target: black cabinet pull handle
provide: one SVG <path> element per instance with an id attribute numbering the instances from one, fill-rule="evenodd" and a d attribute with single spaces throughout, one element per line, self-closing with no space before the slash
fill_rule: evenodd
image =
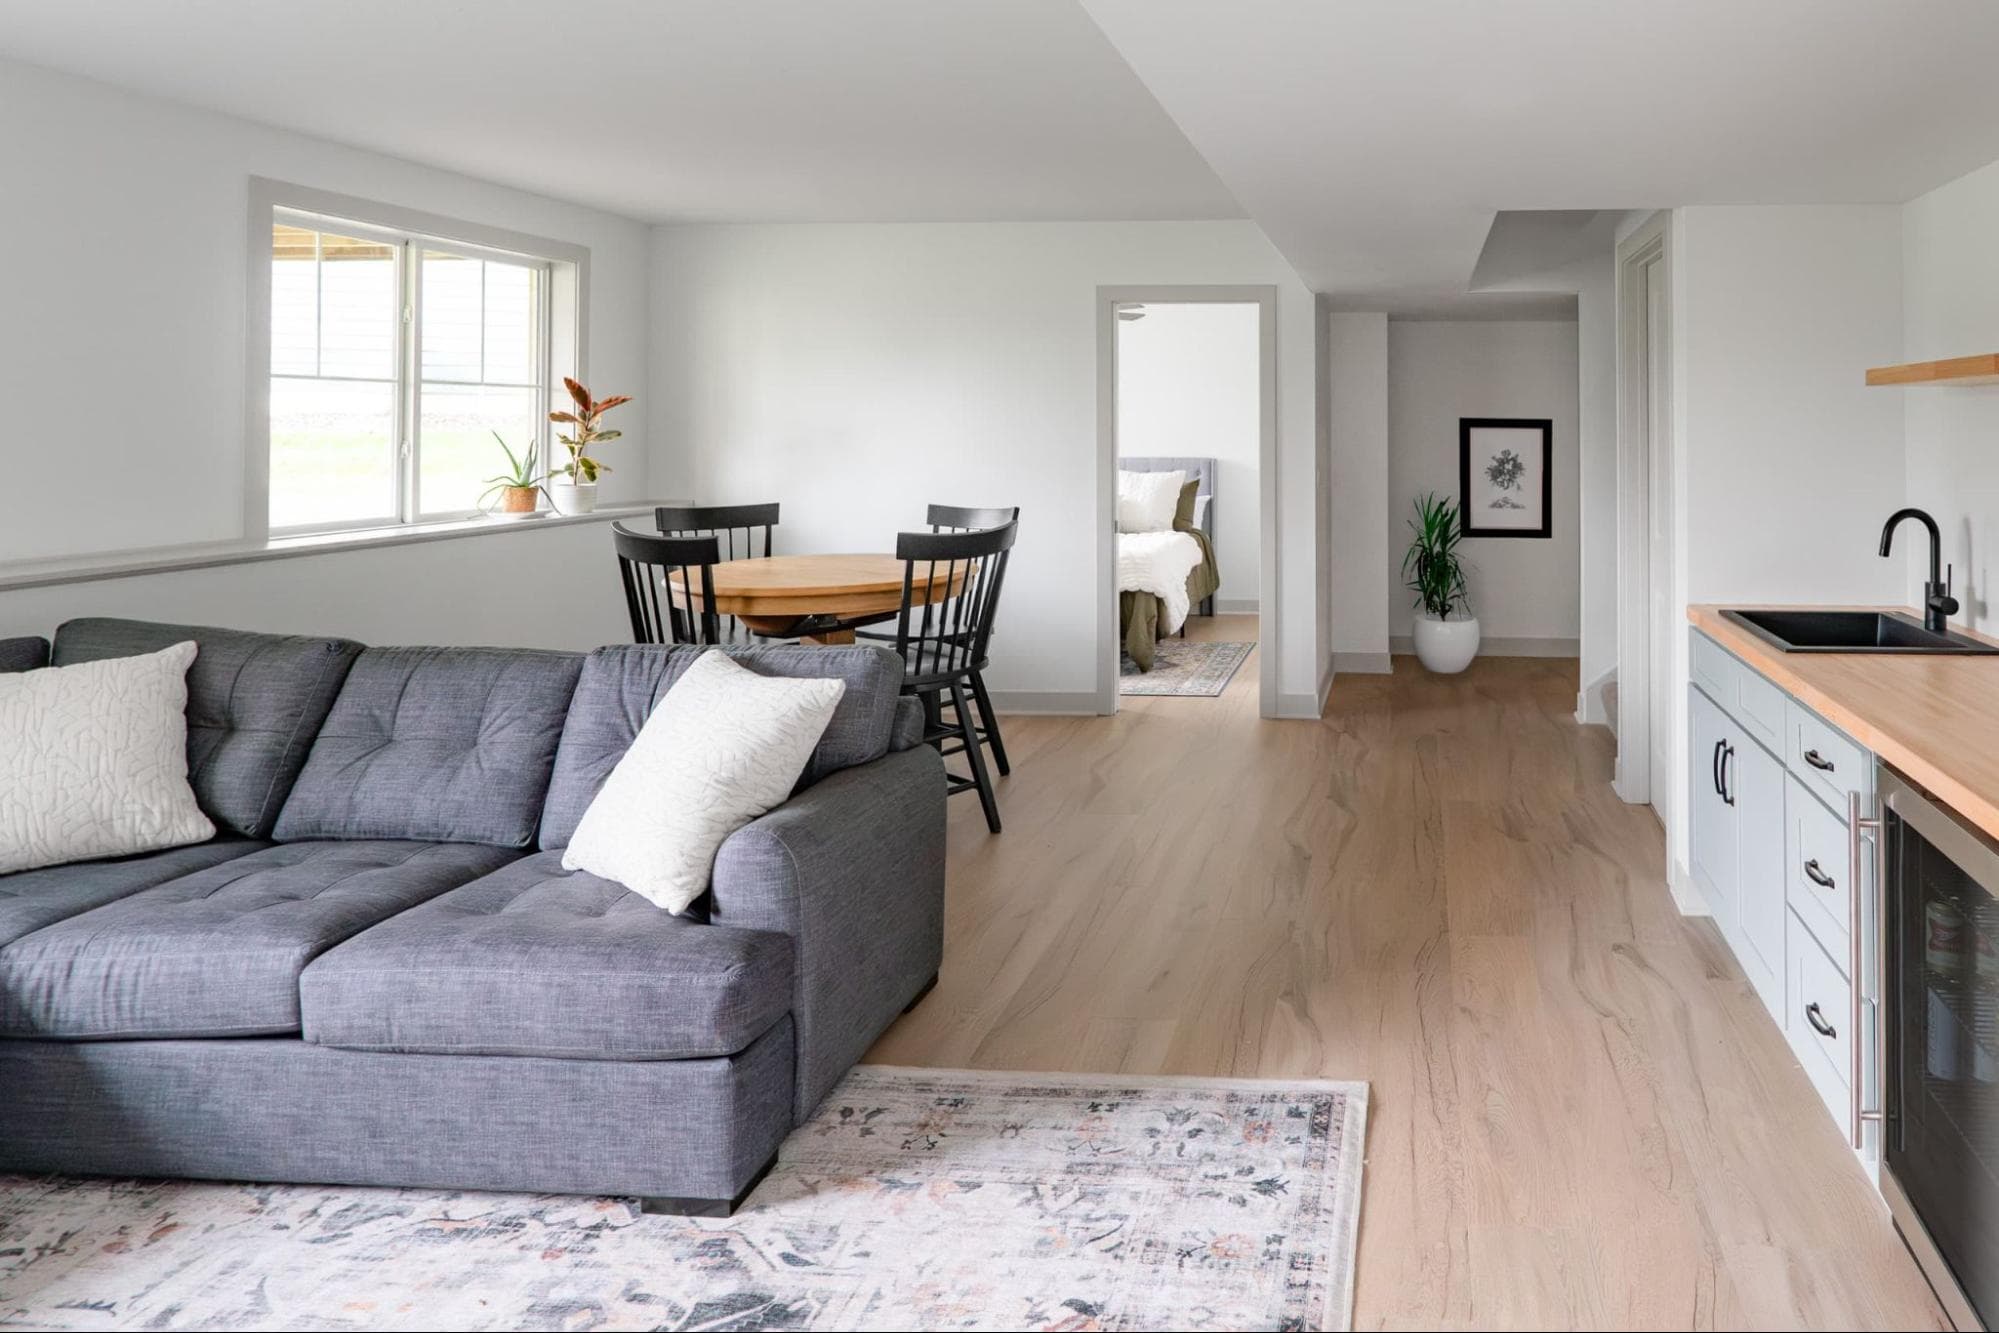
<path id="1" fill-rule="evenodd" d="M 1725 741 L 1717 740 L 1714 745 L 1711 757 L 1711 779 L 1715 792 L 1718 796 L 1723 794 L 1721 774 L 1721 760 Z"/>
<path id="2" fill-rule="evenodd" d="M 1825 1020 L 1817 1003 L 1813 1002 L 1805 1007 L 1804 1014 L 1811 1026 L 1820 1034 L 1830 1039 L 1838 1037 L 1837 1030 Z"/>
<path id="3" fill-rule="evenodd" d="M 1732 807 L 1737 803 L 1730 782 L 1730 764 L 1737 751 L 1732 744 L 1726 744 L 1722 757 L 1721 767 L 1722 793 L 1725 804 Z"/>
<path id="4" fill-rule="evenodd" d="M 1815 858 L 1806 861 L 1803 866 L 1805 876 L 1821 888 L 1830 889 L 1836 888 L 1834 879 L 1825 873 Z"/>
<path id="5" fill-rule="evenodd" d="M 1826 772 L 1832 772 L 1836 767 L 1835 763 L 1826 759 L 1814 748 L 1806 751 L 1803 756 L 1807 764 L 1816 769 Z"/>

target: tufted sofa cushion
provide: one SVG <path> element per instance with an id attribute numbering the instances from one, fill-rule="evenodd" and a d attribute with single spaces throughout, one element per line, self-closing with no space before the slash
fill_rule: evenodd
<path id="1" fill-rule="evenodd" d="M 616 644 L 593 651 L 584 663 L 561 740 L 541 824 L 540 846 L 545 849 L 565 847 L 601 785 L 635 738 L 657 701 L 704 648 Z M 903 675 L 902 661 L 892 650 L 862 646 L 776 646 L 728 650 L 737 663 L 768 676 L 841 679 L 847 687 L 801 776 L 800 790 L 832 773 L 880 758 L 891 749 Z"/>
<path id="2" fill-rule="evenodd" d="M 30 933 L 132 894 L 265 848 L 269 843 L 237 838 L 222 838 L 192 845 L 122 857 L 50 866 L 0 877 L 0 947 Z"/>
<path id="3" fill-rule="evenodd" d="M 322 838 L 388 838 L 477 843 L 524 849 L 534 839 L 556 749 L 583 660 L 580 654 L 482 648 L 371 648 L 359 655 L 276 824 L 279 841 Z"/>
<path id="4" fill-rule="evenodd" d="M 313 957 L 364 928 L 501 866 L 516 855 L 494 847 L 377 841 L 276 845 L 167 882 L 30 933 L 0 949 L 0 1035 L 65 1039 L 182 1038 L 296 1033 L 299 1029 L 298 974 Z"/>
<path id="5" fill-rule="evenodd" d="M 665 1060 L 726 1055 L 744 1049 L 791 1008 L 793 945 L 784 934 L 707 925 L 668 913 L 615 883 L 560 867 L 560 852 L 546 852 L 518 861 L 356 936 L 312 962 L 299 979 L 304 1036 L 313 1043 L 370 1051 L 551 1057 L 605 1060 Z"/>
<path id="6" fill-rule="evenodd" d="M 188 778 L 202 811 L 221 829 L 254 838 L 268 837 L 309 749 L 361 647 L 345 639 L 267 635 L 234 630 L 100 618 L 67 621 L 57 632 L 52 659 L 56 666 L 150 653 L 193 639 L 199 652 L 187 675 Z"/>

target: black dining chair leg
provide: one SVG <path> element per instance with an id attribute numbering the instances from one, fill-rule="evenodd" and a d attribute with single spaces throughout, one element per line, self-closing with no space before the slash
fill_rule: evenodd
<path id="1" fill-rule="evenodd" d="M 981 673 L 975 670 L 970 673 L 971 686 L 986 740 L 991 749 L 995 766 L 1002 777 L 1010 774 L 1010 765 L 1004 746 L 995 712 Z"/>
<path id="2" fill-rule="evenodd" d="M 951 699 L 964 743 L 964 750 L 990 831 L 995 834 L 1001 832 L 1001 822 L 992 781 L 973 721 L 973 715 L 963 687 L 956 679 L 949 683 Z"/>

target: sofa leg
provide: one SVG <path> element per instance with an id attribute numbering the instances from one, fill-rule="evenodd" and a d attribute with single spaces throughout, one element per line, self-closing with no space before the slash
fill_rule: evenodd
<path id="1" fill-rule="evenodd" d="M 708 1219 L 724 1219 L 729 1217 L 765 1179 L 777 1163 L 778 1155 L 774 1153 L 733 1199 L 714 1199 L 695 1197 L 661 1196 L 640 1196 L 639 1201 L 641 1213 Z"/>
<path id="2" fill-rule="evenodd" d="M 939 981 L 939 974 L 933 974 L 904 1008 L 902 1013 L 906 1015 L 914 1010 L 936 987 Z"/>

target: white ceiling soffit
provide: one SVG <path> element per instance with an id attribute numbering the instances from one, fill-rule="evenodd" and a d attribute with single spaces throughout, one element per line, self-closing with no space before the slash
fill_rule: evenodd
<path id="1" fill-rule="evenodd" d="M 1900 202 L 1999 157 L 1999 5 L 1986 0 L 1934 0 L 1918 6 L 1875 0 L 1682 0 L 1645 4 L 1582 0 L 1233 0 L 1082 0 L 1087 9 L 1238 199 L 1310 285 L 1343 309 L 1406 309 L 1464 294 L 1496 211 L 1631 208 L 1658 204 Z"/>
<path id="2" fill-rule="evenodd" d="M 0 55 L 646 220 L 905 221 L 1241 218 L 1242 209 L 1074 0 L 731 0 L 727 4 L 666 0 L 354 0 L 309 6 L 252 0 L 0 0 Z"/>
<path id="3" fill-rule="evenodd" d="M 1496 213 L 1478 256 L 1469 284 L 1473 291 L 1526 288 L 1550 274 L 1587 259 L 1598 258 L 1607 262 L 1615 243 L 1616 230 L 1626 214 L 1621 210 L 1510 210 Z"/>

